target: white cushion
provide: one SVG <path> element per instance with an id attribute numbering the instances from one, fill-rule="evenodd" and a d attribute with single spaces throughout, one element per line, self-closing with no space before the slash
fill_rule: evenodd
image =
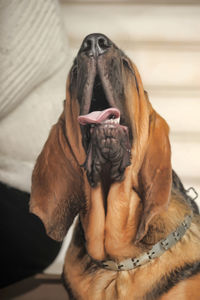
<path id="1" fill-rule="evenodd" d="M 50 128 L 57 119 L 62 110 L 62 104 L 65 97 L 65 91 L 66 79 L 72 60 L 69 56 L 67 40 L 60 14 L 60 7 L 58 2 L 54 0 L 5 0 L 0 2 L 0 117 L 0 181 L 13 187 L 29 192 L 31 187 L 31 175 L 35 160 L 47 138 Z"/>
<path id="2" fill-rule="evenodd" d="M 55 72 L 60 67 L 64 60 L 67 47 L 67 41 L 63 34 L 59 6 L 58 2 L 53 0 L 14 0 L 5 0 L 0 2 L 0 66 L 1 70 L 0 75 L 0 119 L 4 116 L 18 105 L 27 95 L 32 89 Z"/>

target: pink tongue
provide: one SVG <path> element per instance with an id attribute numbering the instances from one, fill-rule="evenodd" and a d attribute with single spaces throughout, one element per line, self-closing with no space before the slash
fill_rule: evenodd
<path id="1" fill-rule="evenodd" d="M 78 120 L 81 125 L 84 125 L 93 123 L 97 124 L 102 122 L 108 119 L 112 115 L 116 116 L 114 117 L 116 118 L 120 117 L 120 111 L 116 108 L 109 108 L 102 111 L 94 111 L 86 115 L 82 115 L 78 117 Z"/>

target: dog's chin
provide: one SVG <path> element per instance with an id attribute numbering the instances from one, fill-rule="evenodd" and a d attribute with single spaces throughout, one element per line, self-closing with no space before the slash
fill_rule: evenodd
<path id="1" fill-rule="evenodd" d="M 78 120 L 81 126 L 83 145 L 87 154 L 86 160 L 84 164 L 90 186 L 96 186 L 100 180 L 103 170 L 108 169 L 108 178 L 112 181 L 119 181 L 123 180 L 125 168 L 130 164 L 130 158 L 131 148 L 129 140 L 129 130 L 127 126 L 122 124 L 121 111 L 116 107 L 111 107 L 105 93 L 100 80 L 97 75 L 94 83 L 92 97 L 90 101 L 90 107 L 87 113 L 79 116 Z"/>
<path id="2" fill-rule="evenodd" d="M 101 175 L 105 168 L 108 172 L 107 177 L 112 181 L 122 181 L 125 169 L 130 163 L 130 145 L 128 135 L 128 131 L 127 127 L 119 125 L 102 124 L 90 128 L 90 141 L 87 153 L 87 157 L 84 166 L 87 172 L 88 180 L 92 186 L 96 186 L 102 176 Z M 109 166 L 109 171 L 107 167 L 107 166 Z"/>

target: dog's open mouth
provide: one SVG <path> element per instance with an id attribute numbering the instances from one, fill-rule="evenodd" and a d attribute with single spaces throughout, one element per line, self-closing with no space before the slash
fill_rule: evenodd
<path id="1" fill-rule="evenodd" d="M 100 82 L 96 83 L 96 80 L 93 89 L 92 98 L 90 101 L 89 113 L 78 116 L 78 121 L 80 124 L 84 133 L 84 137 L 88 139 L 87 144 L 87 157 L 83 167 L 86 169 L 88 179 L 91 185 L 92 186 L 96 186 L 101 177 L 102 169 L 107 165 L 109 165 L 109 175 L 111 180 L 116 181 L 122 180 L 125 168 L 130 164 L 130 147 L 128 129 L 125 125 L 120 125 L 120 110 L 115 107 L 109 107 L 109 100 L 108 102 Z"/>
<path id="2" fill-rule="evenodd" d="M 109 180 L 114 181 L 119 181 L 123 179 L 125 169 L 130 163 L 130 152 L 131 147 L 129 141 L 129 131 L 125 121 L 124 95 L 123 94 L 124 84 L 122 78 L 122 70 L 121 57 L 116 49 L 110 47 L 106 53 L 109 54 L 109 58 L 106 54 L 101 55 L 96 58 L 85 55 L 84 51 L 80 52 L 77 59 L 79 69 L 77 73 L 78 93 L 78 100 L 80 104 L 80 113 L 78 120 L 81 127 L 83 145 L 87 155 L 86 160 L 83 166 L 86 170 L 88 179 L 91 186 L 95 186 L 101 179 L 103 170 L 108 169 Z"/>

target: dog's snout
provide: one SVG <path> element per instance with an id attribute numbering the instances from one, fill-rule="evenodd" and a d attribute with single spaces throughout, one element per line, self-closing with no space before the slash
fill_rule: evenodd
<path id="1" fill-rule="evenodd" d="M 111 45 L 110 41 L 109 40 L 106 36 L 101 34 L 95 33 L 96 34 L 91 34 L 86 37 L 83 42 L 81 47 L 80 52 L 84 52 L 90 57 L 97 57 L 100 55 L 101 55 L 107 51 L 107 50 Z"/>

